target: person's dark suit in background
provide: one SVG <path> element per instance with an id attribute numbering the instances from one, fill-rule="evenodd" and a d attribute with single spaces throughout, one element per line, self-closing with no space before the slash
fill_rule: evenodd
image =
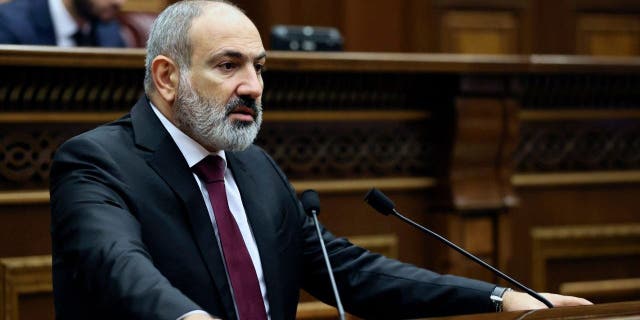
<path id="1" fill-rule="evenodd" d="M 252 144 L 258 132 L 262 117 L 261 97 L 263 90 L 262 71 L 266 62 L 266 54 L 256 27 L 238 8 L 218 1 L 181 1 L 167 8 L 154 23 L 147 48 L 145 84 L 146 97 L 142 97 L 127 116 L 67 141 L 55 154 L 51 174 L 53 278 L 56 315 L 58 319 L 210 319 L 214 317 L 236 320 L 242 301 L 231 283 L 223 245 L 218 236 L 220 231 L 207 204 L 210 196 L 202 189 L 203 179 L 192 170 L 211 153 L 227 159 L 224 183 L 238 227 L 248 233 L 241 236 L 248 249 L 255 248 L 259 256 L 250 257 L 257 271 L 250 275 L 261 285 L 259 290 L 270 320 L 294 319 L 301 287 L 328 304 L 333 302 L 332 291 L 311 220 L 304 213 L 285 175 L 265 152 Z M 365 318 L 391 319 L 494 311 L 490 296 L 495 284 L 448 275 L 441 275 L 368 252 L 322 229 L 346 311 Z M 509 292 L 504 295 L 506 310 L 545 307 L 525 294 Z M 560 305 L 589 303 L 577 298 L 549 295 L 551 301 Z"/>
<path id="2" fill-rule="evenodd" d="M 116 17 L 124 0 L 12 0 L 6 3 L 0 4 L 0 44 L 41 45 L 76 46 L 124 47 L 125 43 L 121 35 L 120 25 L 117 21 Z M 58 24 L 53 21 L 57 19 Z"/>

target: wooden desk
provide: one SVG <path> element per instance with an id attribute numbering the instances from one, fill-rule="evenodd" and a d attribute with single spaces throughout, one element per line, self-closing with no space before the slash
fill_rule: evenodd
<path id="1" fill-rule="evenodd" d="M 610 319 L 623 320 L 640 319 L 640 301 L 631 301 L 627 302 L 623 302 L 604 304 L 598 304 L 590 306 L 568 307 L 527 311 L 508 312 L 447 317 L 429 318 L 433 320 L 517 320 L 570 319 L 574 320 L 583 319 L 590 319 L 594 320 L 601 319 Z"/>

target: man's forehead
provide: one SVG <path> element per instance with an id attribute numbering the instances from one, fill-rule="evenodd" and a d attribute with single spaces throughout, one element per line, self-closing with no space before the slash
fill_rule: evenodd
<path id="1" fill-rule="evenodd" d="M 209 59 L 217 57 L 223 57 L 240 58 L 252 60 L 260 59 L 266 55 L 265 50 L 260 39 L 235 36 L 227 37 L 217 35 L 209 38 L 205 41 L 198 43 L 194 43 L 194 52 L 199 51 L 201 55 L 208 56 Z"/>
<path id="2" fill-rule="evenodd" d="M 202 15 L 194 20 L 190 32 L 195 50 L 199 48 L 211 53 L 231 49 L 238 51 L 248 56 L 261 54 L 264 50 L 260 35 L 255 26 L 245 15 L 233 8 L 224 8 L 213 7 L 208 10 Z"/>

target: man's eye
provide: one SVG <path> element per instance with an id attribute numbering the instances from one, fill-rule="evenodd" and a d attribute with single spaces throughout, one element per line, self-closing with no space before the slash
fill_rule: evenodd
<path id="1" fill-rule="evenodd" d="M 219 65 L 223 70 L 228 70 L 226 71 L 232 70 L 234 69 L 236 65 L 234 63 L 228 62 L 227 63 L 223 63 Z"/>
<path id="2" fill-rule="evenodd" d="M 262 64 L 255 64 L 255 67 L 256 73 L 260 73 L 259 74 L 263 72 L 264 70 L 265 72 L 265 66 Z"/>

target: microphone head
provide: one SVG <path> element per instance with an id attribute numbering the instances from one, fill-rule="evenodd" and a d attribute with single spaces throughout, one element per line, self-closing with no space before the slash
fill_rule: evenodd
<path id="1" fill-rule="evenodd" d="M 304 210 L 307 215 L 311 216 L 315 213 L 317 216 L 320 212 L 320 201 L 318 193 L 314 190 L 310 189 L 303 192 L 301 195 L 300 199 Z"/>
<path id="2" fill-rule="evenodd" d="M 366 195 L 364 199 L 366 203 L 367 203 L 377 211 L 380 213 L 385 215 L 394 214 L 395 205 L 392 200 L 391 200 L 378 189 L 373 187 Z"/>

